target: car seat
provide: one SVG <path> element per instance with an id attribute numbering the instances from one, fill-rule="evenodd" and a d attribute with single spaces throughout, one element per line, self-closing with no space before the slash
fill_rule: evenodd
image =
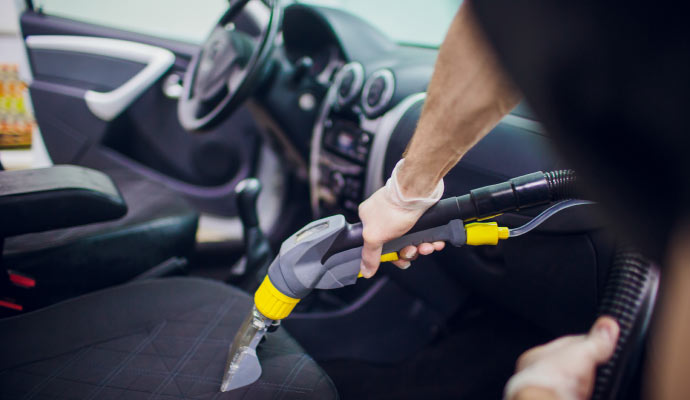
<path id="1" fill-rule="evenodd" d="M 269 334 L 257 350 L 262 363 L 263 373 L 260 379 L 251 385 L 224 394 L 219 391 L 229 345 L 253 302 L 250 296 L 223 283 L 199 278 L 171 277 L 172 278 L 139 280 L 97 291 L 29 312 L 0 320 L 0 399 L 243 399 L 337 399 L 337 392 L 331 380 L 324 372 L 282 328 Z M 116 218 L 127 212 L 122 197 L 108 177 L 100 172 L 81 167 L 61 166 L 37 170 L 0 172 L 0 236 L 4 237 L 73 226 Z M 5 279 L 5 290 L 18 282 Z M 126 248 L 121 248 L 127 254 L 138 256 Z M 99 248 L 88 248 L 89 252 L 97 252 Z M 16 291 L 32 289 L 16 287 Z"/>
<path id="2" fill-rule="evenodd" d="M 126 204 L 126 214 L 119 219 L 79 226 L 73 226 L 36 233 L 32 232 L 7 238 L 4 244 L 3 259 L 4 267 L 20 277 L 29 279 L 35 283 L 32 299 L 34 306 L 41 306 L 91 291 L 127 281 L 168 260 L 178 260 L 181 266 L 194 248 L 198 214 L 187 202 L 171 190 L 156 182 L 144 178 L 122 168 L 111 168 L 104 171 L 116 184 Z M 13 172 L 0 172 L 0 174 L 10 174 Z M 15 222 L 23 225 L 24 220 Z"/>

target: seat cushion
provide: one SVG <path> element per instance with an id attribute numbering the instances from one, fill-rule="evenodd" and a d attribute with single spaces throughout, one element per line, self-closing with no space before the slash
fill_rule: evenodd
<path id="1" fill-rule="evenodd" d="M 337 393 L 331 380 L 323 371 L 282 328 L 268 335 L 257 351 L 263 370 L 261 378 L 254 384 L 225 393 L 218 393 L 230 343 L 253 302 L 249 296 L 239 290 L 215 281 L 193 278 L 168 278 L 135 282 L 85 295 L 30 313 L 0 321 L 0 399 L 236 399 L 337 399 Z"/>
<path id="2" fill-rule="evenodd" d="M 6 239 L 3 257 L 6 268 L 31 276 L 37 280 L 37 292 L 43 304 L 57 301 L 90 291 L 125 282 L 135 276 L 174 256 L 185 256 L 193 249 L 198 219 L 198 214 L 185 200 L 161 184 L 141 177 L 121 168 L 112 168 L 105 171 L 116 183 L 128 206 L 128 214 L 117 220 L 14 237 Z"/>

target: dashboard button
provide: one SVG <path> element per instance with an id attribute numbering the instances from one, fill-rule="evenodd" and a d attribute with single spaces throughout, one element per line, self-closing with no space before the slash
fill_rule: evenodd
<path id="1" fill-rule="evenodd" d="M 342 193 L 343 190 L 345 186 L 345 179 L 341 173 L 336 171 L 332 173 L 331 178 L 332 176 L 332 188 L 335 193 L 338 194 Z"/>
<path id="2" fill-rule="evenodd" d="M 316 104 L 316 99 L 313 94 L 309 93 L 303 93 L 298 99 L 298 104 L 300 108 L 304 111 L 309 111 L 313 110 Z"/>
<path id="3" fill-rule="evenodd" d="M 360 179 L 354 178 L 348 178 L 346 181 L 345 194 L 352 199 L 356 199 L 359 200 L 361 196 L 361 192 L 362 184 Z"/>
<path id="4" fill-rule="evenodd" d="M 358 206 L 360 205 L 356 202 L 349 199 L 348 199 L 343 202 L 343 204 L 344 208 L 351 211 L 356 212 L 358 211 Z"/>
<path id="5" fill-rule="evenodd" d="M 365 132 L 362 132 L 360 137 L 359 141 L 361 145 L 366 145 L 370 143 L 371 139 L 371 135 Z"/>
<path id="6" fill-rule="evenodd" d="M 368 158 L 369 152 L 369 148 L 365 146 L 358 146 L 356 150 L 356 152 L 355 157 L 361 162 L 366 162 Z"/>

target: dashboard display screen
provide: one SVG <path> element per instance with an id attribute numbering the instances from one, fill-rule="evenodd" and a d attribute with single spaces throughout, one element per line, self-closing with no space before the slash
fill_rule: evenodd
<path id="1" fill-rule="evenodd" d="M 369 138 L 368 134 L 362 131 L 357 125 L 347 121 L 337 121 L 326 133 L 324 139 L 324 145 L 330 150 L 340 155 L 345 156 L 358 162 L 365 162 L 368 151 L 367 143 L 363 143 L 362 137 Z"/>
<path id="2" fill-rule="evenodd" d="M 347 151 L 353 147 L 355 143 L 355 139 L 352 132 L 341 130 L 337 135 L 337 139 L 336 139 L 338 147 L 339 148 Z"/>

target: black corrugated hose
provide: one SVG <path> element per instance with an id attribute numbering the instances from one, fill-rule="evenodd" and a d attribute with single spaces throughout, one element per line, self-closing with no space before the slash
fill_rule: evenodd
<path id="1" fill-rule="evenodd" d="M 618 321 L 620 328 L 620 335 L 612 358 L 605 364 L 598 368 L 592 399 L 603 400 L 639 398 L 639 393 L 629 393 L 630 388 L 638 389 L 632 380 L 639 371 L 641 358 L 645 347 L 645 342 L 656 298 L 659 282 L 659 268 L 633 249 L 626 247 L 617 252 L 609 272 L 603 296 L 599 308 L 599 314 L 611 316 Z"/>
<path id="2" fill-rule="evenodd" d="M 576 198 L 576 185 L 577 181 L 575 172 L 572 170 L 558 170 L 549 172 L 543 174 L 552 196 L 552 201 L 556 201 Z"/>

